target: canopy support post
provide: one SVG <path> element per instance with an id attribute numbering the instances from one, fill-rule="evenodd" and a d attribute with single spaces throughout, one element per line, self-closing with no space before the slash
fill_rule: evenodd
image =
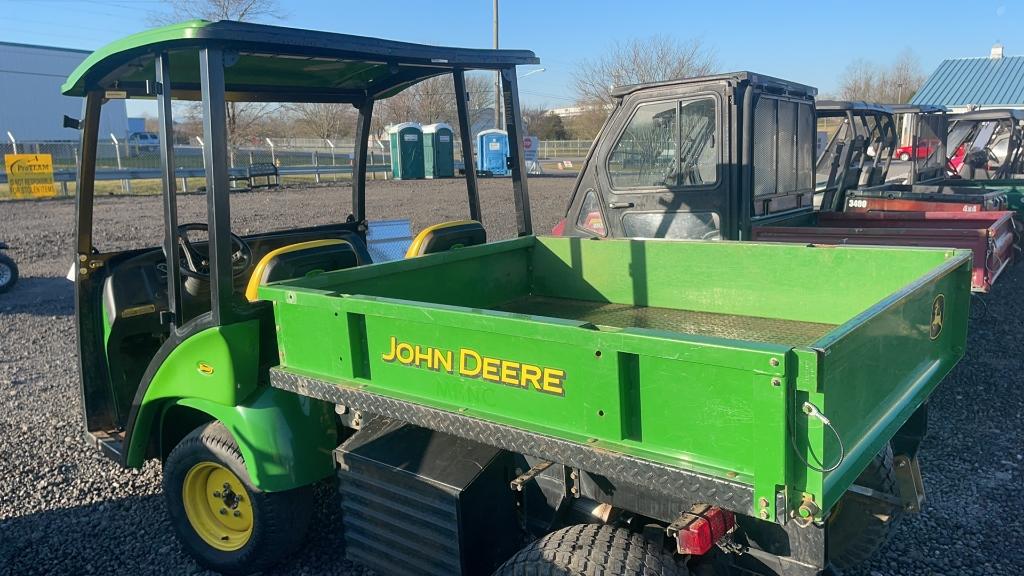
<path id="1" fill-rule="evenodd" d="M 177 218 L 174 144 L 169 54 L 163 51 L 155 59 L 156 81 L 156 91 L 158 110 L 158 129 L 163 182 L 164 234 L 164 252 L 167 272 L 168 320 L 174 330 L 181 324 L 181 275 L 179 267 L 179 252 L 177 234 Z"/>
<path id="2" fill-rule="evenodd" d="M 470 219 L 481 222 L 482 220 L 475 165 L 473 161 L 472 147 L 473 143 L 468 108 L 468 94 L 466 90 L 464 70 L 458 69 L 453 72 L 454 85 L 456 100 L 460 139 L 462 143 L 461 151 L 464 165 L 469 207 Z"/>
<path id="3" fill-rule="evenodd" d="M 89 257 L 92 251 L 94 190 L 99 123 L 101 113 L 102 91 L 90 91 L 86 96 L 83 105 L 82 132 L 80 142 L 79 163 L 76 184 L 77 232 L 77 255 Z M 76 269 L 81 266 L 80 262 L 76 264 Z"/>
<path id="4" fill-rule="evenodd" d="M 517 83 L 516 68 L 512 66 L 501 70 L 506 132 L 509 140 L 509 159 L 511 163 L 512 173 L 513 194 L 517 217 L 519 236 L 524 236 L 532 234 L 532 222 L 526 176 L 526 170 L 523 146 L 523 140 L 524 132 L 522 122 Z"/>
<path id="5" fill-rule="evenodd" d="M 203 150 L 206 168 L 206 191 L 207 201 L 212 315 L 214 324 L 219 325 L 230 323 L 232 316 L 230 301 L 233 295 L 228 168 L 229 164 L 227 134 L 224 65 L 223 51 L 218 48 L 202 48 L 199 55 L 203 118 L 204 145 Z M 168 262 L 168 267 L 178 264 L 175 262 Z"/>
<path id="6" fill-rule="evenodd" d="M 352 181 L 352 214 L 357 224 L 366 221 L 366 191 L 365 187 L 367 167 L 367 155 L 374 101 L 372 97 L 368 96 L 358 107 L 358 114 L 353 162 Z"/>

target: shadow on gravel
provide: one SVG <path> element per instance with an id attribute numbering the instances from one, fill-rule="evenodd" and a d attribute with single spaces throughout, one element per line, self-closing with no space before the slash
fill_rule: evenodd
<path id="1" fill-rule="evenodd" d="M 97 504 L 42 511 L 0 521 L 0 576 L 65 574 L 72 575 L 159 574 L 216 576 L 215 572 L 208 571 L 197 565 L 178 543 L 166 512 L 163 494 L 156 493 L 105 500 Z M 340 505 L 333 482 L 320 482 L 314 491 L 315 509 L 306 544 L 296 555 L 284 563 L 264 572 L 262 576 L 285 576 L 295 574 L 334 576 L 375 576 L 372 572 L 345 559 L 340 520 Z"/>
<path id="2" fill-rule="evenodd" d="M 74 284 L 65 278 L 47 277 L 21 277 L 18 282 L 8 293 L 0 295 L 0 314 L 28 314 L 42 316 L 65 316 L 74 314 Z"/>
<path id="3" fill-rule="evenodd" d="M 162 572 L 161 565 L 167 566 L 169 558 L 177 555 L 180 548 L 173 539 L 163 506 L 163 497 L 158 494 L 105 501 L 95 505 L 50 510 L 0 521 L 0 574 L 60 574 L 149 573 Z"/>

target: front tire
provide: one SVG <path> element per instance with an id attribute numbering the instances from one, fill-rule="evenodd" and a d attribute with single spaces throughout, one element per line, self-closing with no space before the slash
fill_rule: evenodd
<path id="1" fill-rule="evenodd" d="M 899 159 L 902 161 L 909 161 L 910 159 L 910 155 L 905 152 L 900 154 Z"/>
<path id="2" fill-rule="evenodd" d="M 182 546 L 204 567 L 230 575 L 247 574 L 263 570 L 287 558 L 302 544 L 311 517 L 313 497 L 311 485 L 281 492 L 264 492 L 253 486 L 238 447 L 228 430 L 218 421 L 198 428 L 185 437 L 172 451 L 164 463 L 163 488 L 171 523 Z"/>
<path id="3" fill-rule="evenodd" d="M 548 534 L 522 549 L 500 567 L 492 576 L 690 576 L 684 558 L 674 554 L 658 544 L 647 540 L 640 535 L 623 528 L 594 524 L 583 524 L 568 527 Z"/>
<path id="4" fill-rule="evenodd" d="M 11 289 L 18 280 L 19 274 L 17 266 L 13 260 L 5 254 L 0 253 L 0 293 L 4 293 Z"/>

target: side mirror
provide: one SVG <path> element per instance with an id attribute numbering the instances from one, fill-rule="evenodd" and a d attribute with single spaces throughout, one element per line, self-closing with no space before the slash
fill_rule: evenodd
<path id="1" fill-rule="evenodd" d="M 63 118 L 62 127 L 69 128 L 77 130 L 81 129 L 81 124 L 80 120 L 64 115 Z"/>

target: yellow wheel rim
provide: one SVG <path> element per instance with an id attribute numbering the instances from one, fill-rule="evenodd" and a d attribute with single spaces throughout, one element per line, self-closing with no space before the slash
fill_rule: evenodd
<path id="1" fill-rule="evenodd" d="M 253 512 L 250 495 L 239 478 L 227 468 L 215 462 L 202 462 L 193 466 L 186 475 L 182 489 L 182 498 L 187 518 L 195 531 L 205 543 L 220 551 L 234 551 L 243 547 L 251 538 L 253 527 Z"/>

